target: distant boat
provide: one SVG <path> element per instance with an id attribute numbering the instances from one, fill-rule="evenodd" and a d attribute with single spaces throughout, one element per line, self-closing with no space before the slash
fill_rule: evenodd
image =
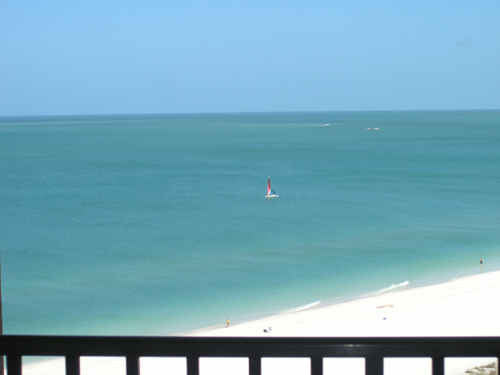
<path id="1" fill-rule="evenodd" d="M 270 178 L 269 176 L 268 180 L 267 195 L 264 197 L 269 198 L 274 198 L 279 196 L 275 193 L 274 189 L 273 188 L 272 190 Z"/>

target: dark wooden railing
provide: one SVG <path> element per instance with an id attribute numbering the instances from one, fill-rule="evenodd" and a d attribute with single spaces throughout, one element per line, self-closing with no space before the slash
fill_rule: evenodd
<path id="1" fill-rule="evenodd" d="M 262 338 L 146 337 L 36 336 L 23 336 L 5 335 L 0 337 L 0 355 L 7 356 L 7 367 L 8 375 L 22 375 L 22 356 L 61 356 L 66 358 L 66 375 L 80 375 L 80 357 L 87 356 L 126 357 L 126 375 L 139 375 L 140 371 L 139 361 L 140 357 L 185 357 L 187 362 L 187 375 L 199 375 L 199 357 L 248 357 L 249 375 L 261 375 L 261 358 L 311 358 L 311 375 L 319 375 L 323 373 L 323 358 L 365 358 L 365 375 L 383 375 L 384 358 L 432 358 L 432 375 L 444 375 L 444 357 L 500 357 L 500 337 L 409 338 L 280 338 L 270 337 Z"/>

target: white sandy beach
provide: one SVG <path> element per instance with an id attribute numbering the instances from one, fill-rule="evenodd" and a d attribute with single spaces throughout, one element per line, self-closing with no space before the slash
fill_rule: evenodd
<path id="1" fill-rule="evenodd" d="M 271 336 L 356 337 L 420 336 L 500 336 L 500 305 L 494 302 L 500 291 L 500 271 L 457 279 L 441 284 L 417 288 L 409 288 L 347 302 L 325 306 L 320 306 L 290 314 L 278 315 L 240 324 L 233 322 L 228 330 L 223 323 L 220 328 L 204 330 L 190 333 L 189 336 Z M 262 329 L 272 327 L 272 333 L 264 333 Z M 387 306 L 381 308 L 376 306 Z"/>
<path id="2" fill-rule="evenodd" d="M 416 288 L 407 288 L 343 303 L 324 306 L 319 305 L 309 309 L 247 322 L 239 322 L 231 321 L 230 327 L 226 329 L 224 316 L 220 327 L 191 332 L 186 336 L 242 336 L 249 337 L 260 336 L 277 337 L 281 336 L 314 337 L 380 337 L 403 336 L 500 336 L 500 305 L 496 301 L 500 293 L 500 271 L 497 271 L 453 280 L 442 284 Z M 202 359 L 200 366 L 202 375 L 248 373 L 245 360 Z M 114 359 L 106 363 L 101 359 L 86 359 L 82 360 L 82 374 L 95 374 L 104 375 L 125 374 L 125 359 Z M 63 360 L 55 360 L 42 363 L 26 365 L 22 372 L 27 375 L 56 374 L 64 374 Z M 457 374 L 472 366 L 488 363 L 491 359 L 452 361 L 446 361 L 446 375 Z M 356 360 L 355 364 L 325 363 L 325 375 L 338 366 L 344 367 L 342 373 L 363 374 L 363 360 Z M 165 373 L 164 362 L 148 359 L 143 359 L 141 371 L 143 375 Z M 426 359 L 414 360 L 412 366 L 405 366 L 405 373 L 430 373 L 430 360 Z M 301 360 L 288 367 L 286 374 L 308 374 L 308 360 Z M 185 361 L 181 359 L 169 360 L 172 365 L 170 374 L 185 374 Z M 273 371 L 274 362 L 263 359 L 263 375 L 286 373 Z M 398 361 L 386 362 L 386 374 L 401 374 L 401 368 L 391 368 Z M 269 330 L 269 326 L 273 330 L 265 334 L 264 329 Z"/>

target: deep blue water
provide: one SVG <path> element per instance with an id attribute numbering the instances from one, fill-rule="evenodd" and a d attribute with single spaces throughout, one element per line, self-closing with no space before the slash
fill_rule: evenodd
<path id="1" fill-rule="evenodd" d="M 389 112 L 234 114 L 30 118 L 2 118 L 0 125 L 0 233 L 4 327 L 5 333 L 46 334 L 172 334 L 225 322 L 227 316 L 235 323 L 320 301 L 326 303 L 359 297 L 408 281 L 407 287 L 439 282 L 455 277 L 500 269 L 500 112 Z M 268 175 L 279 198 L 265 199 Z"/>

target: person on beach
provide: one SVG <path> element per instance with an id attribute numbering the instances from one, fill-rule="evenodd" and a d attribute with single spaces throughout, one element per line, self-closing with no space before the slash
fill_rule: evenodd
<path id="1" fill-rule="evenodd" d="M 480 262 L 481 265 L 483 263 L 483 259 L 481 257 Z"/>
<path id="2" fill-rule="evenodd" d="M 227 318 L 226 324 L 227 322 L 227 327 L 229 327 L 230 323 L 229 319 Z"/>

